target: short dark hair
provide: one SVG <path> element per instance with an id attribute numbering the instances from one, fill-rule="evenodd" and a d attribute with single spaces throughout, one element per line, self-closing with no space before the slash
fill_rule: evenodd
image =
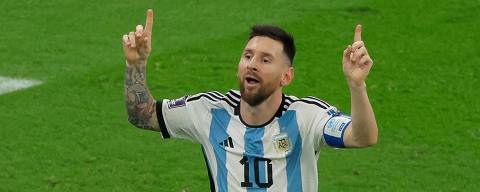
<path id="1" fill-rule="evenodd" d="M 290 60 L 290 65 L 292 66 L 296 50 L 295 47 L 293 36 L 284 30 L 279 27 L 271 25 L 265 24 L 257 24 L 259 25 L 254 25 L 251 29 L 250 35 L 249 36 L 249 40 L 256 36 L 265 36 L 281 42 L 283 45 L 283 52 L 287 55 Z"/>

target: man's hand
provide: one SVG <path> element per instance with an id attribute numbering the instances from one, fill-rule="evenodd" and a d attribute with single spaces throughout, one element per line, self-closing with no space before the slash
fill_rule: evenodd
<path id="1" fill-rule="evenodd" d="M 151 39 L 153 20 L 153 10 L 149 9 L 147 12 L 147 16 L 145 28 L 141 25 L 136 25 L 136 31 L 123 35 L 123 47 L 126 60 L 129 65 L 134 65 L 145 64 L 151 51 Z"/>
<path id="2" fill-rule="evenodd" d="M 348 47 L 344 50 L 343 55 L 343 70 L 347 80 L 350 87 L 354 86 L 355 87 L 364 86 L 365 80 L 373 64 L 373 62 L 368 53 L 363 41 L 361 39 L 361 29 L 362 31 L 361 25 L 357 25 L 355 29 L 354 40 L 352 45 L 348 45 Z"/>

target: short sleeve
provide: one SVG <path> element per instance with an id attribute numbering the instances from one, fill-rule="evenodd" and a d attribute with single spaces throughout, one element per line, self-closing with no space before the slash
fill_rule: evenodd
<path id="1" fill-rule="evenodd" d="M 306 97 L 308 98 L 303 98 L 299 101 L 310 104 L 303 107 L 303 121 L 309 128 L 314 138 L 314 144 L 315 150 L 319 150 L 322 147 L 328 147 L 341 148 L 345 147 L 343 141 L 345 130 L 351 122 L 350 116 L 344 114 L 337 110 L 337 108 L 321 100 L 314 97 Z"/>
<path id="2" fill-rule="evenodd" d="M 322 121 L 322 123 L 318 125 L 322 128 L 322 146 L 328 146 L 338 148 L 343 148 L 345 147 L 343 139 L 346 130 L 348 126 L 351 122 L 351 117 L 340 112 L 335 107 L 331 107 L 327 112 L 328 117 L 323 119 L 327 121 Z"/>
<path id="3" fill-rule="evenodd" d="M 171 100 L 167 99 L 157 101 L 156 107 L 157 111 L 157 117 L 161 131 L 161 134 L 164 139 L 172 138 L 187 139 L 196 142 L 200 142 L 203 136 L 202 132 L 204 132 L 201 119 L 204 117 L 201 117 L 209 112 L 207 104 L 199 100 L 191 101 L 191 96 L 185 96 L 180 98 Z"/>

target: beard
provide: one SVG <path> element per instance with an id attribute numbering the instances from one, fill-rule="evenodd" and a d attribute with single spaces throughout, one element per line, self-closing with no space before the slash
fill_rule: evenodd
<path id="1" fill-rule="evenodd" d="M 264 85 L 260 83 L 259 82 L 259 86 L 256 88 L 251 90 L 247 90 L 244 85 L 245 81 L 244 80 L 239 78 L 239 83 L 241 98 L 242 99 L 251 106 L 254 107 L 262 103 L 275 92 L 275 89 L 273 85 Z"/>

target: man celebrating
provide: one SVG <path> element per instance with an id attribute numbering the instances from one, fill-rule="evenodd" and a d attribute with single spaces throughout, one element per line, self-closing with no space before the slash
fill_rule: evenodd
<path id="1" fill-rule="evenodd" d="M 286 191 L 290 192 L 309 191 L 317 191 L 318 180 L 317 169 L 317 162 L 321 148 L 327 146 L 339 148 L 348 147 L 366 147 L 377 143 L 377 127 L 373 111 L 367 95 L 365 80 L 373 63 L 361 38 L 361 25 L 356 26 L 353 44 L 348 46 L 343 53 L 343 69 L 351 94 L 351 117 L 340 113 L 336 108 L 321 100 L 314 97 L 299 98 L 282 94 L 282 88 L 290 84 L 294 76 L 293 61 L 295 53 L 294 37 L 278 27 L 267 25 L 257 25 L 253 27 L 239 62 L 237 75 L 240 91 L 232 90 L 225 94 L 214 91 L 183 97 L 173 100 L 155 100 L 151 95 L 146 84 L 146 63 L 151 50 L 151 43 L 153 19 L 153 10 L 148 10 L 145 28 L 139 24 L 135 31 L 123 36 L 123 43 L 126 65 L 125 95 L 129 121 L 137 127 L 161 132 L 162 138 L 184 138 L 200 143 L 206 158 L 212 191 Z"/>

